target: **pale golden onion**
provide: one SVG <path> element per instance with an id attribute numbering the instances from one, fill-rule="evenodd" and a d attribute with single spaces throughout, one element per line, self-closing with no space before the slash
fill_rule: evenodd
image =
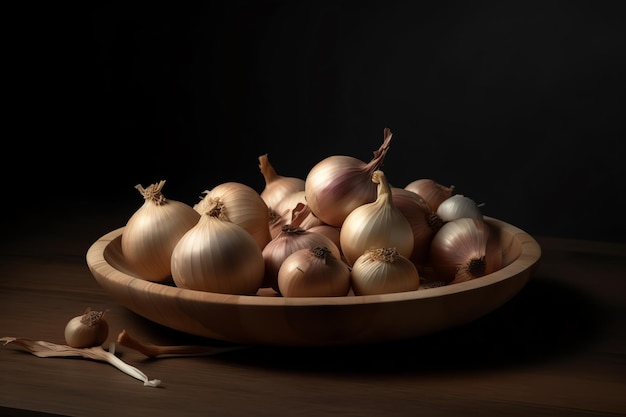
<path id="1" fill-rule="evenodd" d="M 460 218 L 446 223 L 441 228 L 433 238 L 430 253 L 432 267 L 438 279 L 446 283 L 455 283 L 469 280 L 497 271 L 501 266 L 502 258 L 501 249 L 497 240 L 497 236 L 490 237 L 490 227 L 483 221 L 470 218 Z M 490 239 L 495 240 L 490 243 Z"/>
<path id="2" fill-rule="evenodd" d="M 265 181 L 265 186 L 260 195 L 269 208 L 275 208 L 280 201 L 290 194 L 299 191 L 304 191 L 305 187 L 305 180 L 300 178 L 278 175 L 271 163 L 269 162 L 268 155 L 264 153 L 264 155 L 259 156 L 259 167 Z"/>
<path id="3" fill-rule="evenodd" d="M 341 228 L 340 235 L 340 244 L 342 252 L 349 265 L 353 265 L 354 261 L 368 250 L 384 247 L 394 247 L 402 255 L 408 258 L 413 253 L 414 241 L 413 232 L 410 224 L 405 216 L 393 203 L 391 188 L 383 171 L 377 169 L 372 176 L 372 182 L 378 184 L 378 193 L 376 201 L 359 206 L 348 215 Z"/>
<path id="4" fill-rule="evenodd" d="M 430 244 L 432 239 L 443 223 L 437 214 L 433 212 L 429 205 L 420 195 L 402 188 L 392 187 L 392 194 L 393 202 L 398 209 L 404 214 L 412 228 L 414 239 L 414 244 L 413 251 L 409 259 L 419 267 L 425 265 L 428 261 L 428 257 L 430 250 Z"/>
<path id="5" fill-rule="evenodd" d="M 143 205 L 128 219 L 121 238 L 121 249 L 127 263 L 134 273 L 142 279 L 157 282 L 162 282 L 171 279 L 171 254 L 179 239 L 192 227 L 198 222 L 200 215 L 190 206 L 182 202 L 166 199 L 162 192 L 165 181 L 163 180 L 144 189 L 140 184 L 135 187 L 142 195 L 144 199 Z"/>
<path id="6" fill-rule="evenodd" d="M 251 187 L 242 183 L 234 182 L 226 182 L 218 185 L 209 191 L 205 191 L 205 196 L 194 207 L 198 212 L 202 214 L 213 207 L 215 202 L 219 202 L 222 207 L 222 212 L 221 216 L 226 216 L 229 221 L 240 226 L 245 230 L 251 234 L 261 250 L 271 239 L 270 228 L 269 224 L 270 218 L 269 208 L 258 192 Z"/>
<path id="7" fill-rule="evenodd" d="M 351 271 L 351 286 L 355 295 L 370 295 L 412 291 L 418 290 L 420 286 L 420 275 L 415 265 L 407 258 L 399 254 L 395 248 L 380 248 L 367 251 L 355 261 Z"/>
<path id="8" fill-rule="evenodd" d="M 431 179 L 424 178 L 413 181 L 404 187 L 405 189 L 416 193 L 426 200 L 434 213 L 435 213 L 441 202 L 453 195 L 455 187 L 453 186 L 445 186 Z"/>
<path id="9" fill-rule="evenodd" d="M 341 227 L 345 219 L 351 211 L 363 204 L 376 200 L 376 185 L 372 183 L 371 178 L 372 173 L 381 167 L 390 144 L 392 134 L 389 128 L 384 128 L 384 141 L 380 148 L 374 152 L 374 157 L 368 164 L 352 156 L 340 155 L 334 155 L 326 158 L 316 164 L 309 172 L 305 180 L 306 201 L 315 215 L 324 223 L 337 227 Z"/>
<path id="10" fill-rule="evenodd" d="M 171 260 L 172 277 L 176 286 L 181 288 L 227 294 L 254 295 L 262 285 L 264 274 L 264 261 L 262 252 L 257 243 L 249 233 L 239 225 L 231 222 L 224 216 L 222 211 L 224 207 L 218 200 L 213 200 L 212 204 L 207 206 L 198 223 L 192 228 L 180 239 L 173 252 Z"/>
<path id="11" fill-rule="evenodd" d="M 330 297 L 347 296 L 350 290 L 350 269 L 346 263 L 334 256 L 331 250 L 327 247 L 317 246 L 319 247 L 301 249 L 292 253 L 282 262 L 277 279 L 280 294 L 285 297 Z"/>

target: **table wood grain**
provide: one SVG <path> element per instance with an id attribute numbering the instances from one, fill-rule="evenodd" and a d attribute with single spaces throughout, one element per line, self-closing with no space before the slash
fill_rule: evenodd
<path id="1" fill-rule="evenodd" d="M 542 248 L 542 258 L 528 285 L 511 302 L 473 323 L 431 335 L 401 342 L 351 347 L 317 348 L 250 347 L 210 356 L 148 358 L 123 346 L 117 346 L 117 356 L 163 384 L 157 388 L 148 387 L 106 363 L 74 358 L 39 358 L 11 344 L 0 346 L 0 415 L 28 416 L 43 413 L 71 416 L 169 416 L 174 415 L 253 416 L 482 416 L 486 415 L 529 416 L 626 416 L 626 244 L 587 241 L 535 236 Z M 157 344 L 207 344 L 222 347 L 229 344 L 195 337 L 152 323 L 116 303 L 100 288 L 86 266 L 85 255 L 91 243 L 109 231 L 121 226 L 129 212 L 127 208 L 81 207 L 38 224 L 27 225 L 0 244 L 0 335 L 63 343 L 64 324 L 87 307 L 109 310 L 110 342 L 124 329 L 138 339 Z"/>

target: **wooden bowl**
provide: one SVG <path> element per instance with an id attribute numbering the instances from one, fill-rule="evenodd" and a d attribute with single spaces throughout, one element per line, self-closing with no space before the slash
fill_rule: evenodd
<path id="1" fill-rule="evenodd" d="M 121 238 L 123 227 L 110 232 L 93 243 L 86 255 L 87 264 L 98 283 L 113 298 L 132 311 L 150 320 L 170 328 L 198 336 L 240 344 L 287 346 L 322 346 L 363 344 L 408 339 L 461 325 L 482 317 L 510 300 L 526 285 L 541 255 L 541 247 L 530 235 L 516 227 L 499 220 L 486 217 L 487 221 L 499 232 L 505 266 L 496 272 L 465 282 L 401 293 L 361 296 L 295 298 L 276 296 L 266 296 L 266 289 L 261 289 L 257 295 L 247 296 L 212 293 L 178 288 L 173 285 L 150 282 L 137 277 L 128 269 L 121 251 Z"/>

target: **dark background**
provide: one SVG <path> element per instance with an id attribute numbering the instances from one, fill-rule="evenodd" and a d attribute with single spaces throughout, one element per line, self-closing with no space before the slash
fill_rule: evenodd
<path id="1" fill-rule="evenodd" d="M 50 222 L 81 210 L 119 210 L 130 215 L 143 201 L 133 186 L 167 180 L 164 192 L 167 197 L 195 205 L 201 192 L 225 181 L 240 181 L 261 191 L 265 184 L 258 168 L 258 156 L 266 152 L 279 174 L 305 178 L 309 169 L 326 156 L 343 153 L 368 162 L 381 143 L 385 126 L 395 133 L 383 169 L 392 183 L 401 187 L 418 178 L 431 178 L 485 205 L 482 212 L 513 224 L 535 235 L 626 242 L 624 132 L 626 56 L 625 17 L 619 2 L 545 1 L 541 2 L 259 1 L 201 3 L 101 4 L 85 6 L 9 6 L 5 11 L 5 112 L 3 164 L 5 225 L 17 231 L 24 223 L 15 216 L 28 215 L 29 223 Z"/>

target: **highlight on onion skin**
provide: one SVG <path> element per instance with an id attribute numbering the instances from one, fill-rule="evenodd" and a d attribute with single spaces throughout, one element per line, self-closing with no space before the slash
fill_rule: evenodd
<path id="1" fill-rule="evenodd" d="M 501 268 L 502 264 L 502 256 L 497 236 L 491 234 L 489 225 L 483 221 L 469 218 L 460 218 L 444 224 L 434 237 L 431 243 L 430 254 L 431 265 L 438 279 L 448 284 L 459 283 L 487 275 Z"/>

